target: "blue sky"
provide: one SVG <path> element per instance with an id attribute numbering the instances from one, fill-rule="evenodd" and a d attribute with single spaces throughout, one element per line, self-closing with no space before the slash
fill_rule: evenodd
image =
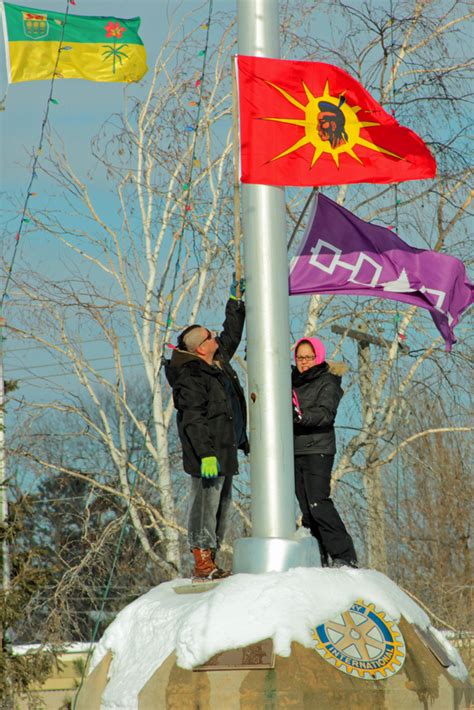
<path id="1" fill-rule="evenodd" d="M 50 83 L 41 81 L 20 83 L 7 87 L 3 46 L 0 55 L 0 95 L 5 96 L 6 110 L 0 113 L 2 153 L 1 157 L 4 211 L 2 222 L 2 236 L 3 252 L 7 259 L 12 249 L 31 168 L 31 152 L 38 144 Z M 121 112 L 123 106 L 124 90 L 139 95 L 147 89 L 148 76 L 144 77 L 143 85 L 130 86 L 73 80 L 55 82 L 54 96 L 59 103 L 50 107 L 49 119 L 51 125 L 65 142 L 72 164 L 79 174 L 85 174 L 95 161 L 90 152 L 90 141 L 110 114 Z M 209 0 L 77 0 L 69 11 L 78 14 L 124 17 L 141 16 L 141 36 L 147 49 L 149 67 L 152 67 L 171 23 L 179 27 L 182 16 L 188 15 L 188 23 L 198 26 L 207 19 Z M 59 263 L 59 246 L 44 235 L 30 237 L 27 229 L 20 243 L 20 256 L 34 259 L 35 268 L 47 271 Z M 47 192 L 40 176 L 33 188 L 38 194 L 35 205 L 52 207 L 52 199 Z M 40 0 L 37 5 L 27 5 L 38 9 L 64 11 L 67 0 Z M 100 196 L 105 210 L 107 210 L 107 185 L 99 177 L 94 182 L 95 197 Z M 223 10 L 235 13 L 236 0 L 213 0 L 214 14 Z"/>
<path id="2" fill-rule="evenodd" d="M 42 121 L 45 114 L 50 87 L 50 81 L 34 81 L 8 85 L 6 68 L 3 32 L 0 56 L 0 96 L 4 98 L 5 110 L 0 113 L 1 169 L 3 213 L 1 223 L 2 256 L 9 260 L 13 250 L 15 237 L 31 173 L 32 151 L 38 146 Z M 139 96 L 147 91 L 149 72 L 141 84 L 128 86 L 118 83 L 99 83 L 80 80 L 55 81 L 54 96 L 58 100 L 58 105 L 50 105 L 49 123 L 65 143 L 71 163 L 78 174 L 84 176 L 96 162 L 91 153 L 90 143 L 102 124 L 114 113 L 120 113 L 123 109 L 125 91 Z M 76 6 L 70 6 L 70 12 L 75 14 L 129 18 L 139 16 L 141 20 L 140 34 L 147 51 L 147 63 L 151 69 L 169 30 L 177 27 L 184 34 L 186 27 L 199 25 L 208 19 L 209 0 L 76 0 Z M 29 262 L 40 272 L 49 273 L 61 266 L 61 245 L 46 235 L 31 234 L 24 227 L 15 266 Z M 32 378 L 32 372 L 18 370 L 18 366 L 32 364 L 34 368 L 47 362 L 33 346 L 15 340 L 10 332 L 6 347 L 6 376 Z M 29 202 L 30 209 L 58 207 L 48 190 L 45 180 L 40 173 L 32 188 L 38 195 Z M 105 212 L 110 209 L 108 189 L 101 175 L 94 173 L 94 196 Z M 66 0 L 41 0 L 37 3 L 22 2 L 22 5 L 43 10 L 66 11 Z M 222 10 L 235 11 L 236 0 L 213 0 L 213 14 Z M 35 371 L 44 376 L 58 368 Z M 15 310 L 6 308 L 4 315 L 9 316 Z M 14 291 L 10 290 L 13 299 L 6 304 L 13 305 Z M 44 380 L 38 389 L 47 384 Z"/>
<path id="3" fill-rule="evenodd" d="M 2 49 L 0 53 L 0 95 L 6 98 L 6 110 L 1 114 L 2 184 L 9 189 L 11 198 L 22 195 L 28 175 L 29 153 L 38 143 L 40 130 L 50 86 L 48 81 L 24 82 L 8 86 L 5 62 L 4 40 L 2 35 Z M 86 167 L 84 155 L 89 153 L 90 140 L 104 120 L 112 113 L 122 110 L 124 85 L 91 82 L 80 80 L 55 81 L 54 95 L 60 104 L 51 107 L 50 120 L 53 127 L 60 132 L 71 151 L 72 163 L 77 167 L 77 158 Z M 78 0 L 75 5 L 70 7 L 71 13 L 90 15 L 110 15 L 118 17 L 141 17 L 140 34 L 147 50 L 148 66 L 152 67 L 170 25 L 177 25 L 181 17 L 192 11 L 196 24 L 207 19 L 208 2 L 164 0 Z M 21 3 L 27 6 L 39 9 L 62 11 L 66 8 L 66 0 L 41 0 L 37 4 Z M 236 4 L 233 0 L 213 0 L 214 11 L 233 10 Z M 144 84 L 148 81 L 145 75 Z"/>

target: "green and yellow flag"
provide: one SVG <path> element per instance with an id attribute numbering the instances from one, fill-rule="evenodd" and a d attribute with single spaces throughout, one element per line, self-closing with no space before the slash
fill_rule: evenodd
<path id="1" fill-rule="evenodd" d="M 138 82 L 147 71 L 145 48 L 138 34 L 140 18 L 124 19 L 112 17 L 82 16 L 37 9 L 2 2 L 2 11 L 9 83 L 51 79 L 54 73 L 57 78 L 75 78 L 103 82 Z"/>

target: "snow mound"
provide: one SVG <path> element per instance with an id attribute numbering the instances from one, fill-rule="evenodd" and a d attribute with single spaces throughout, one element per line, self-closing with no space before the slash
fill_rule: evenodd
<path id="1" fill-rule="evenodd" d="M 402 616 L 409 622 L 434 631 L 453 664 L 448 670 L 461 681 L 467 677 L 467 672 L 457 652 L 442 634 L 433 629 L 425 612 L 393 582 L 383 574 L 372 570 L 297 568 L 284 572 L 270 572 L 263 574 L 237 574 L 226 579 L 209 591 L 197 594 L 177 595 L 173 587 L 190 584 L 190 580 L 178 579 L 157 586 L 122 610 L 97 644 L 92 660 L 91 671 L 111 649 L 113 657 L 109 672 L 109 681 L 102 699 L 102 708 L 109 710 L 132 709 L 137 707 L 138 693 L 171 653 L 176 652 L 178 666 L 187 669 L 200 665 L 216 654 L 234 648 L 242 647 L 272 637 L 275 654 L 290 656 L 292 640 L 311 648 L 309 629 L 341 613 L 359 599 L 373 603 L 396 623 Z"/>

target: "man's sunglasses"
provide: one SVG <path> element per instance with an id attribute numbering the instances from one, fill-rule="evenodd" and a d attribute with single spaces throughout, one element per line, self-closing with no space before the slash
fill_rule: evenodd
<path id="1" fill-rule="evenodd" d="M 205 338 L 199 344 L 195 349 L 196 349 L 202 346 L 206 341 L 210 340 L 215 337 L 212 333 L 212 332 L 207 329 L 207 334 Z"/>

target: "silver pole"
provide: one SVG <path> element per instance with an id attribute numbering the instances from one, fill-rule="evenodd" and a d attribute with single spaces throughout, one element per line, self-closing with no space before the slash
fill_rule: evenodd
<path id="1" fill-rule="evenodd" d="M 250 571 L 254 572 L 287 567 L 283 559 L 288 557 L 287 548 L 282 539 L 289 541 L 295 530 L 295 517 L 291 402 L 288 267 L 285 222 L 285 200 L 283 188 L 258 185 L 242 185 L 243 239 L 245 263 L 247 322 L 247 350 L 251 449 L 250 458 L 252 497 L 252 536 L 262 539 L 260 556 L 254 540 L 239 540 L 234 548 L 234 571 Z M 278 6 L 277 0 L 237 0 L 238 36 L 238 54 L 278 58 L 280 52 Z M 274 560 L 276 548 L 281 549 L 281 564 L 268 561 L 269 554 Z M 272 548 L 267 538 L 281 538 Z M 261 559 L 255 562 L 255 555 Z"/>

